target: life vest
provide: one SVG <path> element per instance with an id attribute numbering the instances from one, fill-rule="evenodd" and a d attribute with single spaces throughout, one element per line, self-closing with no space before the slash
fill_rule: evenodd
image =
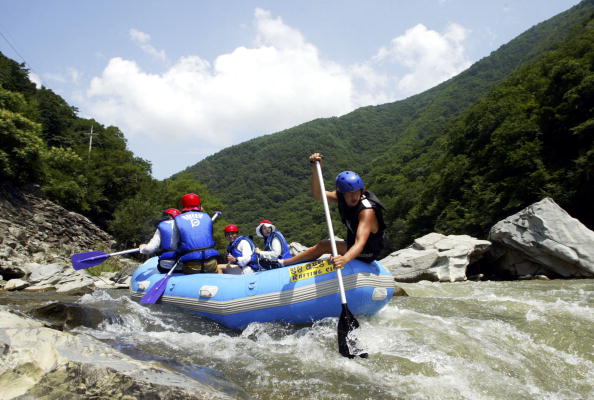
<path id="1" fill-rule="evenodd" d="M 286 259 L 291 257 L 290 249 L 288 244 L 282 233 L 278 232 L 279 231 L 274 231 L 267 237 L 265 242 L 264 251 L 272 251 L 272 242 L 275 237 L 278 238 L 281 244 L 281 253 L 278 257 L 278 259 Z"/>
<path id="2" fill-rule="evenodd" d="M 172 244 L 173 234 L 174 222 L 173 218 L 168 220 L 165 220 L 158 223 L 157 228 L 159 230 L 161 239 L 160 248 L 159 259 L 176 259 L 176 253 L 173 249 L 173 242 Z"/>
<path id="3" fill-rule="evenodd" d="M 172 219 L 162 221 L 157 224 L 157 228 L 159 231 L 161 240 L 160 245 L 158 266 L 164 270 L 169 270 L 174 265 L 174 261 L 177 257 L 177 253 L 173 248 L 173 229 L 175 224 L 173 219 Z M 181 271 L 182 267 L 178 264 L 175 270 L 177 271 Z"/>
<path id="4" fill-rule="evenodd" d="M 252 251 L 252 255 L 249 262 L 246 266 L 249 266 L 255 271 L 259 270 L 260 267 L 257 263 L 257 255 L 254 251 L 255 249 L 255 245 L 253 241 L 250 237 L 246 236 L 239 236 L 231 243 L 227 247 L 227 252 L 231 255 L 236 258 L 242 257 L 243 255 L 238 248 L 239 243 L 243 240 L 246 240 L 249 244 Z"/>
<path id="5" fill-rule="evenodd" d="M 215 248 L 215 241 L 213 237 L 213 224 L 211 218 L 207 213 L 198 211 L 187 211 L 175 217 L 175 221 L 179 234 L 179 242 L 177 252 L 180 262 L 192 260 L 205 260 L 220 255 Z"/>
<path id="6" fill-rule="evenodd" d="M 339 211 L 341 218 L 347 229 L 347 248 L 351 247 L 355 244 L 357 230 L 359 222 L 359 215 L 362 210 L 367 209 L 373 209 L 378 221 L 378 231 L 375 233 L 370 233 L 364 248 L 357 258 L 362 261 L 369 262 L 377 260 L 380 252 L 384 247 L 384 233 L 386 226 L 383 217 L 384 206 L 380 202 L 373 192 L 365 191 L 362 198 L 355 207 L 348 207 L 339 193 Z"/>

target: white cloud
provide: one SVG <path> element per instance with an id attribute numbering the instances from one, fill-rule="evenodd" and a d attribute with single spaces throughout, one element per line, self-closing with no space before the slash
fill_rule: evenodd
<path id="1" fill-rule="evenodd" d="M 81 76 L 80 72 L 77 69 L 70 67 L 67 70 L 67 72 L 71 82 L 75 84 L 79 84 L 80 80 L 80 76 Z"/>
<path id="2" fill-rule="evenodd" d="M 462 27 L 452 23 L 442 35 L 419 24 L 392 40 L 389 46 L 382 48 L 374 58 L 354 65 L 344 66 L 321 57 L 317 48 L 297 30 L 285 24 L 280 17 L 275 18 L 266 10 L 256 9 L 254 16 L 255 33 L 251 46 L 241 46 L 228 53 L 220 55 L 210 62 L 195 55 L 180 58 L 160 74 L 148 73 L 133 60 L 117 57 L 110 60 L 101 75 L 93 78 L 87 94 L 87 109 L 96 119 L 121 127 L 132 143 L 162 143 L 151 152 L 161 155 L 173 140 L 181 151 L 194 153 L 196 158 L 168 170 L 173 173 L 213 152 L 256 136 L 274 132 L 320 117 L 338 116 L 361 106 L 389 102 L 430 87 L 452 76 L 468 66 L 462 45 L 468 32 Z M 130 38 L 150 54 L 165 58 L 165 51 L 158 51 L 150 45 L 150 35 L 135 29 L 130 29 Z M 407 68 L 404 76 L 384 71 L 387 65 Z M 147 150 L 142 156 L 153 161 L 158 157 Z"/>
<path id="3" fill-rule="evenodd" d="M 30 71 L 28 73 L 29 80 L 35 84 L 37 89 L 40 89 L 42 85 L 42 81 L 39 75 Z"/>
<path id="4" fill-rule="evenodd" d="M 129 30 L 129 34 L 132 41 L 138 44 L 142 50 L 148 54 L 153 56 L 163 61 L 167 61 L 167 58 L 164 50 L 157 50 L 150 42 L 151 38 L 149 34 L 133 28 Z"/>
<path id="5" fill-rule="evenodd" d="M 65 83 L 71 83 L 77 86 L 80 82 L 81 74 L 77 69 L 72 67 L 68 67 L 65 72 L 61 73 L 44 73 L 43 78 L 47 81 L 51 81 L 64 84 Z"/>
<path id="6" fill-rule="evenodd" d="M 314 118 L 344 114 L 354 108 L 352 83 L 348 71 L 337 64 L 321 59 L 315 46 L 306 42 L 300 33 L 284 24 L 280 18 L 273 19 L 267 11 L 258 9 L 255 13 L 256 43 L 253 47 L 239 47 L 229 53 L 218 56 L 212 64 L 196 56 L 182 57 L 161 75 L 145 73 L 134 61 L 118 58 L 111 59 L 101 76 L 93 78 L 88 93 L 91 100 L 92 114 L 122 128 L 126 133 L 141 135 L 193 137 L 202 142 L 221 148 L 261 134 L 274 132 Z M 138 43 L 145 43 L 148 39 L 147 35 L 135 30 L 130 32 Z"/>
<path id="7" fill-rule="evenodd" d="M 470 66 L 471 62 L 466 57 L 463 44 L 469 32 L 459 24 L 451 23 L 443 34 L 429 29 L 422 24 L 418 24 L 392 40 L 390 46 L 381 48 L 373 59 L 377 62 L 393 62 L 404 66 L 411 70 L 398 80 L 397 86 L 398 92 L 407 95 L 415 94 L 431 87 L 457 74 Z"/>

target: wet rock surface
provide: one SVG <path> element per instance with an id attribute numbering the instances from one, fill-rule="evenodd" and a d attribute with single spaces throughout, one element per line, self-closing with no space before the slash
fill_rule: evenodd
<path id="1" fill-rule="evenodd" d="M 46 327 L 43 323 L 19 313 L 0 307 L 0 384 L 2 388 L 0 399 L 23 398 L 42 399 L 222 399 L 232 398 L 205 384 L 182 373 L 168 369 L 154 361 L 135 359 L 88 335 L 63 332 Z"/>
<path id="2" fill-rule="evenodd" d="M 4 182 L 0 187 L 0 290 L 40 292 L 51 290 L 58 292 L 70 292 L 80 294 L 88 293 L 97 288 L 127 287 L 127 278 L 138 263 L 120 258 L 119 261 L 127 265 L 124 271 L 101 277 L 93 277 L 83 270 L 79 271 L 73 270 L 70 259 L 72 254 L 94 250 L 110 251 L 115 242 L 110 235 L 103 231 L 82 215 L 68 211 L 44 198 L 39 189 L 33 186 L 25 187 L 16 187 Z"/>

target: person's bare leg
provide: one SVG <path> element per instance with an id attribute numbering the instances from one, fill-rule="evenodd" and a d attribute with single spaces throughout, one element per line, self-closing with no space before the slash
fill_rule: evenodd
<path id="1" fill-rule="evenodd" d="M 329 240 L 322 240 L 316 245 L 310 248 L 305 251 L 294 256 L 293 257 L 282 260 L 282 265 L 286 266 L 308 261 L 312 261 L 317 259 L 324 254 L 331 254 L 332 252 L 331 244 Z M 336 241 L 338 254 L 344 254 L 346 251 L 346 242 L 342 241 Z"/>
<path id="2" fill-rule="evenodd" d="M 227 268 L 228 264 L 219 264 L 218 263 L 216 272 L 219 274 L 223 274 L 225 269 Z"/>

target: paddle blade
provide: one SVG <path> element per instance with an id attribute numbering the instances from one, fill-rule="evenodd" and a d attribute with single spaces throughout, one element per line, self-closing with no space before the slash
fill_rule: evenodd
<path id="1" fill-rule="evenodd" d="M 72 264 L 75 270 L 85 269 L 102 263 L 110 257 L 110 254 L 105 253 L 100 251 L 93 251 L 89 252 L 74 254 L 71 258 Z"/>
<path id="2" fill-rule="evenodd" d="M 358 356 L 362 358 L 367 358 L 368 354 L 361 351 L 358 347 L 355 339 L 349 335 L 353 330 L 359 328 L 359 323 L 348 308 L 347 304 L 342 304 L 342 309 L 337 328 L 338 344 L 340 354 L 345 357 L 352 358 Z"/>
<path id="3" fill-rule="evenodd" d="M 152 288 L 141 298 L 140 303 L 145 304 L 155 304 L 160 298 L 164 292 L 167 286 L 167 283 L 169 279 L 170 275 L 169 274 L 154 284 Z"/>

